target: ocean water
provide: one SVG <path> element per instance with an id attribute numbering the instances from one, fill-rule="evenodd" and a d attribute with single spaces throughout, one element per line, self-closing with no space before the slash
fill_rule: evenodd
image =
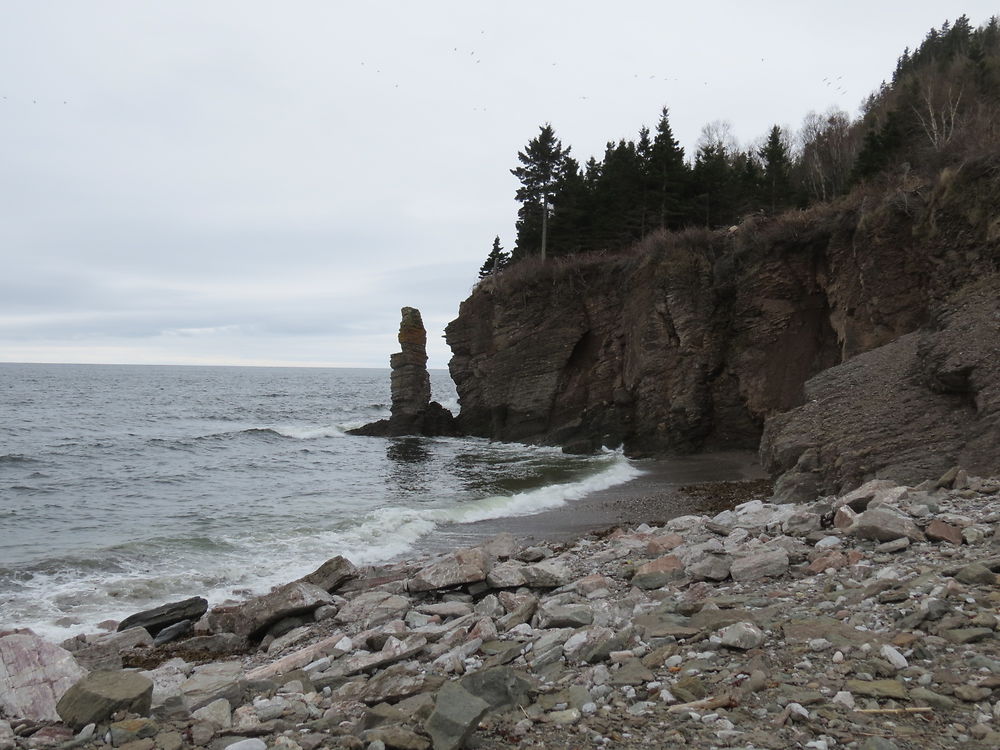
<path id="1" fill-rule="evenodd" d="M 463 438 L 377 438 L 348 436 L 345 430 L 389 415 L 389 370 L 347 369 L 0 364 L 0 627 L 29 627 L 54 639 L 93 629 L 96 623 L 197 594 L 213 603 L 261 592 L 309 572 L 338 553 L 359 564 L 386 562 L 432 542 L 440 546 L 465 523 L 547 511 L 637 476 L 640 471 L 618 453 L 587 457 L 563 455 L 558 449 Z M 446 371 L 431 373 L 434 398 L 457 412 L 457 397 Z"/>

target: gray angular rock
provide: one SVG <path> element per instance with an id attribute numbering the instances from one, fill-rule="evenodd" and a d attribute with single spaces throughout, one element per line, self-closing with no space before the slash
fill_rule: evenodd
<path id="1" fill-rule="evenodd" d="M 734 581 L 750 581 L 770 577 L 776 577 L 784 574 L 789 569 L 789 560 L 787 552 L 783 549 L 778 549 L 752 553 L 744 557 L 734 560 L 731 566 L 730 573 Z"/>
<path id="2" fill-rule="evenodd" d="M 356 623 L 363 628 L 370 628 L 394 619 L 402 618 L 411 607 L 411 602 L 409 598 L 380 590 L 374 590 L 359 594 L 353 598 L 337 612 L 333 619 L 338 624 Z"/>
<path id="3" fill-rule="evenodd" d="M 509 666 L 499 666 L 477 671 L 466 675 L 459 680 L 459 684 L 470 694 L 487 702 L 492 710 L 499 710 L 504 708 L 528 705 L 531 682 L 521 673 Z"/>
<path id="4" fill-rule="evenodd" d="M 490 708 L 489 703 L 471 694 L 456 682 L 449 682 L 444 684 L 437 694 L 434 709 L 424 726 L 432 739 L 434 750 L 456 750 L 462 748 L 482 718 Z"/>
<path id="5" fill-rule="evenodd" d="M 310 583 L 294 582 L 280 587 L 269 593 L 236 605 L 216 608 L 208 613 L 208 622 L 213 632 L 228 632 L 247 637 L 256 636 L 271 624 L 286 617 L 311 612 L 321 605 L 333 603 L 332 597 L 323 589 Z"/>
<path id="6" fill-rule="evenodd" d="M 170 603 L 131 615 L 120 622 L 117 629 L 120 632 L 130 628 L 141 627 L 146 629 L 150 635 L 155 637 L 162 629 L 184 620 L 198 621 L 208 610 L 208 603 L 206 599 L 197 596 L 178 602 Z"/>
<path id="7" fill-rule="evenodd" d="M 123 671 L 95 671 L 78 681 L 62 696 L 57 705 L 57 712 L 62 721 L 77 730 L 91 723 L 103 723 L 114 713 L 122 710 L 142 715 L 149 715 L 154 682 L 138 673 Z"/>
<path id="8" fill-rule="evenodd" d="M 178 688 L 184 703 L 189 711 L 194 711 L 220 698 L 226 698 L 232 704 L 238 701 L 242 688 L 242 664 L 237 661 L 209 663 L 195 668 L 193 672 Z"/>
<path id="9" fill-rule="evenodd" d="M 86 670 L 81 667 L 70 652 L 31 633 L 17 633 L 0 637 L 0 709 L 9 716 L 41 721 L 58 721 L 57 702 L 72 685 L 86 675 Z"/>
<path id="10" fill-rule="evenodd" d="M 685 564 L 684 571 L 686 575 L 697 581 L 709 580 L 720 581 L 729 578 L 732 561 L 728 555 L 705 553 L 694 558 Z"/>
<path id="11" fill-rule="evenodd" d="M 764 634 L 755 624 L 747 622 L 739 622 L 722 629 L 720 635 L 722 645 L 739 650 L 749 650 L 759 647 L 765 640 Z"/>
<path id="12" fill-rule="evenodd" d="M 855 519 L 849 530 L 852 534 L 861 538 L 887 542 L 903 537 L 908 538 L 912 541 L 924 541 L 924 535 L 911 519 L 886 508 L 875 508 L 863 512 Z"/>
<path id="13" fill-rule="evenodd" d="M 137 647 L 145 647 L 153 645 L 154 640 L 145 628 L 135 627 L 123 631 L 87 638 L 80 637 L 66 640 L 62 645 L 73 654 L 78 663 L 87 670 L 117 670 L 122 668 L 121 652 Z"/>
<path id="14" fill-rule="evenodd" d="M 328 592 L 332 592 L 339 588 L 348 581 L 358 576 L 358 570 L 348 559 L 338 555 L 328 560 L 314 571 L 299 579 L 299 582 L 306 583 L 317 586 Z"/>
<path id="15" fill-rule="evenodd" d="M 631 582 L 636 587 L 649 590 L 659 588 L 667 583 L 684 577 L 684 565 L 680 558 L 672 554 L 668 554 L 641 566 L 636 571 Z"/>
<path id="16" fill-rule="evenodd" d="M 538 627 L 543 628 L 576 628 L 588 626 L 593 623 L 593 610 L 590 605 L 582 603 L 564 603 L 542 601 L 539 605 L 536 612 Z"/>
<path id="17" fill-rule="evenodd" d="M 487 583 L 494 588 L 512 588 L 525 585 L 526 579 L 523 571 L 526 566 L 520 562 L 512 560 L 499 563 L 491 569 L 486 578 Z"/>
<path id="18" fill-rule="evenodd" d="M 489 561 L 484 551 L 480 548 L 470 548 L 457 551 L 446 556 L 441 560 L 422 569 L 408 582 L 408 589 L 413 592 L 419 592 L 451 587 L 485 580 L 489 569 Z"/>
<path id="19" fill-rule="evenodd" d="M 560 556 L 546 559 L 532 564 L 526 565 L 522 570 L 527 585 L 532 587 L 553 588 L 566 585 L 573 581 L 575 576 L 568 562 Z"/>

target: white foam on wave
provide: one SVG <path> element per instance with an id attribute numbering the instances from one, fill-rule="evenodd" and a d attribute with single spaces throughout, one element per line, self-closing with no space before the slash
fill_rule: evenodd
<path id="1" fill-rule="evenodd" d="M 588 495 L 629 481 L 640 475 L 641 471 L 619 454 L 619 458 L 609 467 L 598 473 L 578 481 L 545 486 L 507 496 L 494 496 L 475 501 L 444 512 L 448 520 L 458 523 L 465 523 L 516 516 L 530 515 L 565 506 L 571 501 L 578 500 Z"/>
<path id="2" fill-rule="evenodd" d="M 314 426 L 284 425 L 269 428 L 280 436 L 303 440 L 309 440 L 321 438 L 340 437 L 344 437 L 345 433 L 341 429 L 336 426 L 330 425 L 318 427 Z"/>
<path id="3" fill-rule="evenodd" d="M 489 497 L 455 506 L 412 508 L 389 506 L 362 513 L 353 523 L 293 536 L 270 536 L 265 532 L 250 537 L 218 539 L 227 549 L 194 551 L 180 559 L 165 559 L 154 565 L 147 559 L 128 564 L 114 572 L 91 571 L 83 575 L 66 570 L 37 574 L 29 581 L 23 581 L 17 594 L 0 605 L 0 621 L 33 628 L 38 633 L 57 642 L 79 632 L 93 632 L 98 621 L 114 619 L 192 595 L 205 596 L 213 607 L 228 599 L 239 599 L 262 593 L 308 573 L 330 557 L 342 555 L 359 565 L 383 562 L 410 553 L 420 539 L 434 532 L 440 525 L 535 514 L 566 505 L 589 494 L 629 481 L 642 472 L 618 453 L 607 466 L 578 481 L 549 485 L 510 495 Z M 596 460 L 606 464 L 608 455 Z"/>

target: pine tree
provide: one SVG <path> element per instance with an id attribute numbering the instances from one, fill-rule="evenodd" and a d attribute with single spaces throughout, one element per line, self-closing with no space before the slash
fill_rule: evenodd
<path id="1" fill-rule="evenodd" d="M 482 279 L 503 269 L 509 263 L 509 255 L 504 252 L 500 244 L 500 239 L 497 235 L 493 242 L 492 248 L 479 272 L 479 278 Z"/>
<path id="2" fill-rule="evenodd" d="M 736 209 L 737 175 L 735 175 L 730 161 L 731 157 L 724 145 L 717 142 L 710 142 L 702 145 L 696 153 L 694 166 L 692 170 L 692 194 L 691 219 L 692 223 L 708 227 L 714 227 L 732 224 L 736 218 Z"/>
<path id="3" fill-rule="evenodd" d="M 792 161 L 788 147 L 784 141 L 780 126 L 774 125 L 770 131 L 766 143 L 757 151 L 761 161 L 762 173 L 760 177 L 762 205 L 772 215 L 792 205 L 792 189 L 790 175 Z"/>
<path id="4" fill-rule="evenodd" d="M 662 228 L 679 228 L 682 224 L 685 211 L 684 198 L 689 178 L 688 168 L 684 160 L 684 150 L 674 137 L 669 121 L 669 110 L 665 106 L 662 110 L 648 158 L 646 170 L 650 184 L 655 223 Z"/>
<path id="5" fill-rule="evenodd" d="M 550 123 L 540 126 L 540 134 L 530 141 L 524 151 L 517 153 L 521 166 L 511 170 L 512 174 L 520 180 L 521 186 L 514 195 L 523 204 L 518 212 L 517 231 L 514 254 L 518 259 L 537 252 L 544 260 L 547 236 L 548 208 L 555 187 L 561 177 L 561 170 L 570 151 L 569 147 L 563 149 Z"/>
<path id="6" fill-rule="evenodd" d="M 551 214 L 548 226 L 548 241 L 547 254 L 551 256 L 572 254 L 583 251 L 589 234 L 592 209 L 592 201 L 585 179 L 578 162 L 570 156 L 564 156 L 559 178 L 553 189 Z"/>

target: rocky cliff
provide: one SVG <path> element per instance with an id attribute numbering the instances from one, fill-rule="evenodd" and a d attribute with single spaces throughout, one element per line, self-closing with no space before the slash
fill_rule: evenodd
<path id="1" fill-rule="evenodd" d="M 838 202 L 768 220 L 749 219 L 728 231 L 655 235 L 627 254 L 557 259 L 544 265 L 526 261 L 479 284 L 446 331 L 454 356 L 449 366 L 462 403 L 460 423 L 465 432 L 497 439 L 559 444 L 576 451 L 622 445 L 631 456 L 759 445 L 763 433 L 762 459 L 777 475 L 798 466 L 800 484 L 813 482 L 830 491 L 878 475 L 909 482 L 958 461 L 971 462 L 978 472 L 1000 471 L 997 399 L 1000 364 L 997 300 L 1000 296 L 1000 159 L 988 158 L 943 171 L 934 178 L 896 177 Z"/>

